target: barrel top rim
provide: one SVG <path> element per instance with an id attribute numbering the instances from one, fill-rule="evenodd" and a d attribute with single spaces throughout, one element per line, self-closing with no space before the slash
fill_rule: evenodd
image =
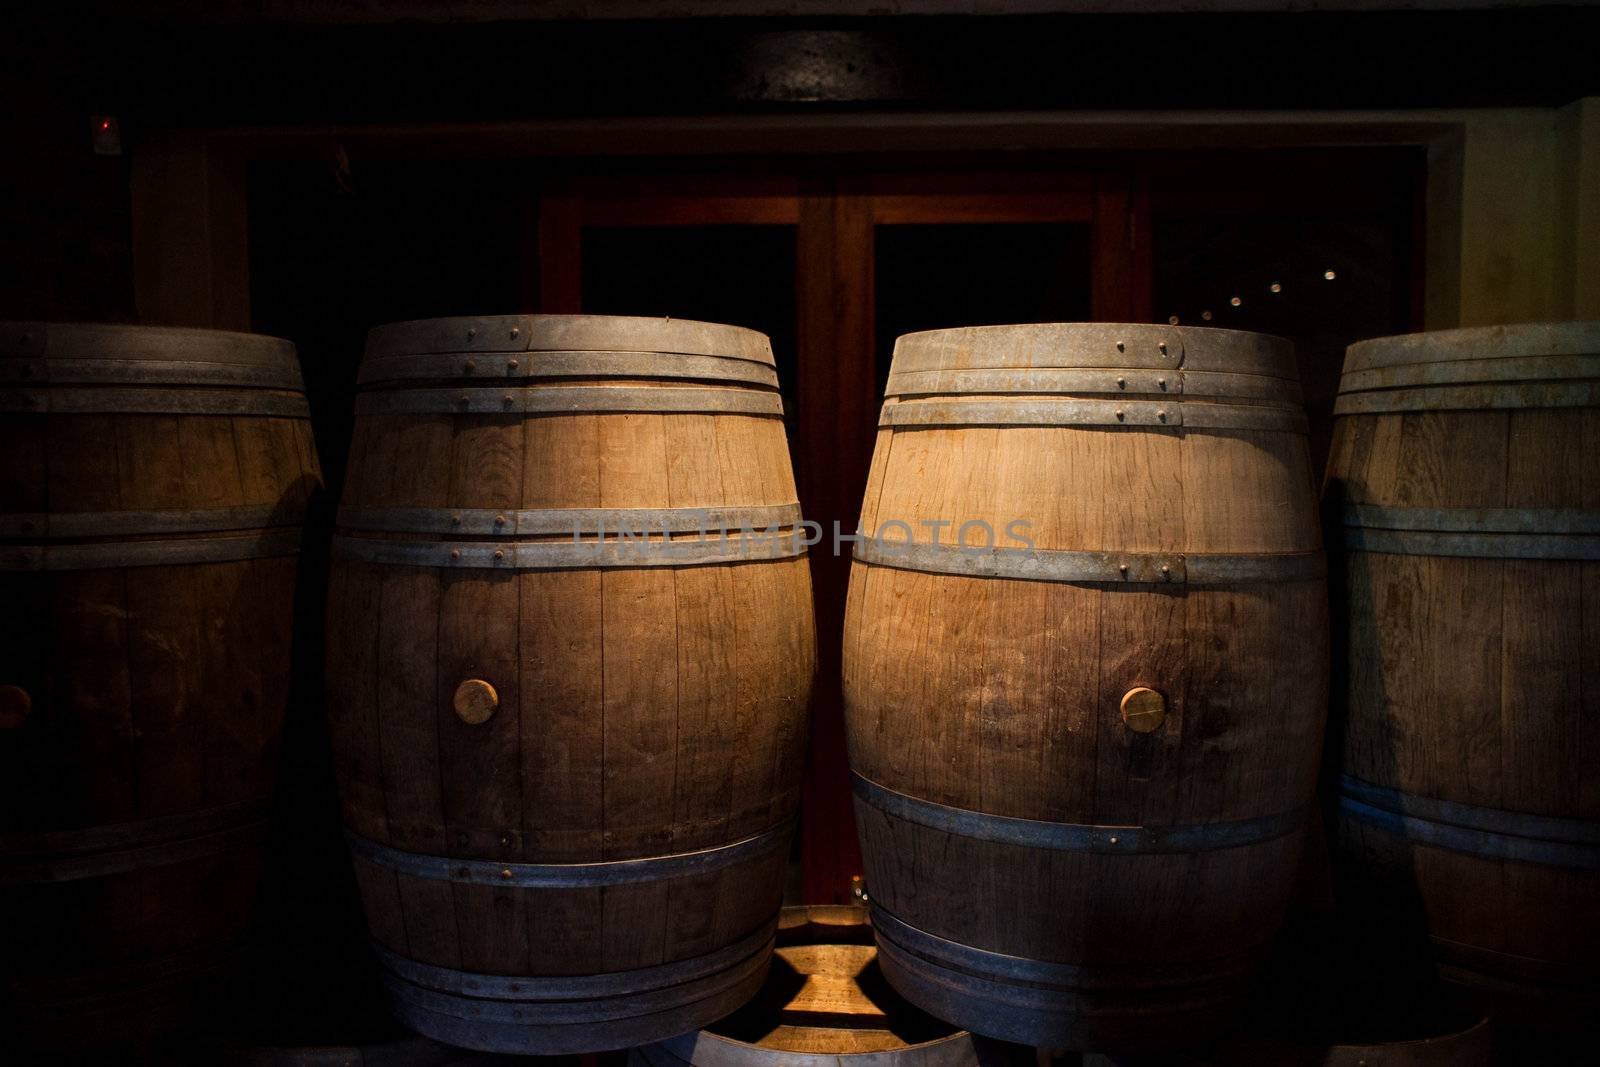
<path id="1" fill-rule="evenodd" d="M 628 351 L 738 358 L 775 366 L 769 336 L 751 327 L 669 316 L 537 313 L 422 318 L 379 324 L 369 329 L 364 359 L 371 360 L 408 355 L 458 354 L 472 352 L 593 351 Z M 507 336 L 512 328 L 521 331 L 516 339 Z M 469 338 L 468 330 L 480 331 Z"/>
<path id="2" fill-rule="evenodd" d="M 160 351 L 138 351 L 119 346 L 116 336 L 154 341 L 160 338 L 170 338 L 195 342 L 229 342 L 250 356 L 295 358 L 297 346 L 287 338 L 254 332 L 171 325 L 88 321 L 0 320 L 0 358 L 25 359 L 78 358 L 100 358 L 122 360 L 157 360 L 174 358 L 174 354 Z M 23 344 L 23 338 L 31 333 L 40 339 Z M 183 356 L 191 359 L 198 353 L 188 352 Z"/>
<path id="3" fill-rule="evenodd" d="M 1079 321 L 1053 321 L 1051 322 L 1015 323 L 947 327 L 909 332 L 898 336 L 896 342 L 933 335 L 1031 329 L 1136 330 L 1169 335 L 1175 332 L 1181 336 L 1197 333 L 1220 336 L 1227 335 L 1243 338 L 1263 338 L 1293 347 L 1292 339 L 1262 331 L 1243 330 L 1224 327 L 1198 326 L 1180 324 Z"/>
<path id="4" fill-rule="evenodd" d="M 1402 364 L 1420 364 L 1485 359 L 1509 359 L 1532 356 L 1573 354 L 1600 355 L 1600 320 L 1550 320 L 1421 331 L 1364 339 L 1348 346 L 1344 370 L 1348 372 Z"/>

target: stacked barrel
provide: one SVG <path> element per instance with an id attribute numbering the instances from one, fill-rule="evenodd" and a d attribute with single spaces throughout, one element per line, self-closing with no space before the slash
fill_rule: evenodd
<path id="1" fill-rule="evenodd" d="M 0 618 L 0 901 L 8 918 L 0 935 L 5 1040 L 33 1050 L 132 1040 L 195 1018 L 202 995 L 233 969 L 248 943 L 288 694 L 292 618 L 301 522 L 320 481 L 294 345 L 273 338 L 198 330 L 12 323 L 0 325 Z"/>

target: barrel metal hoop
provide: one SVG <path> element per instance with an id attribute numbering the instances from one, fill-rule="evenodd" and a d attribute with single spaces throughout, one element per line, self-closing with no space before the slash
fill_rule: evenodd
<path id="1" fill-rule="evenodd" d="M 527 352 L 410 354 L 364 360 L 358 372 L 358 385 L 389 381 L 457 379 L 496 381 L 548 378 L 660 378 L 739 382 L 775 387 L 779 384 L 775 368 L 769 363 L 735 357 L 644 352 L 596 351 L 533 351 Z"/>
<path id="2" fill-rule="evenodd" d="M 272 365 L 207 361 L 120 359 L 112 358 L 37 359 L 28 361 L 0 360 L 0 381 L 28 383 L 130 385 L 210 386 L 303 391 L 303 382 L 297 365 L 290 361 Z"/>
<path id="3" fill-rule="evenodd" d="M 0 390 L 0 413 L 25 414 L 140 414 L 212 415 L 309 418 L 309 408 L 303 395 L 255 390 L 92 387 L 88 388 Z"/>
<path id="4" fill-rule="evenodd" d="M 1488 508 L 1484 509 L 1387 507 L 1370 505 L 1346 505 L 1343 525 L 1353 528 L 1437 532 L 1543 534 L 1549 535 L 1600 534 L 1600 510 L 1573 508 Z"/>
<path id="5" fill-rule="evenodd" d="M 1061 990 L 1087 990 L 1105 985 L 1106 969 L 1019 957 L 951 941 L 908 924 L 874 901 L 869 903 L 873 928 L 881 948 L 886 940 L 890 948 L 983 980 L 1039 986 L 1039 994 L 1058 999 Z M 1160 970 L 1142 969 L 1137 976 L 1127 975 L 1128 986 L 1119 986 L 1117 991 L 1126 993 L 1132 989 L 1169 989 L 1202 984 L 1242 974 L 1265 953 L 1266 946 L 1255 946 L 1177 969 L 1164 980 Z"/>
<path id="6" fill-rule="evenodd" d="M 755 330 L 730 325 L 669 318 L 567 314 L 452 317 L 386 324 L 368 331 L 366 358 L 381 359 L 413 354 L 552 351 L 616 351 L 702 355 L 736 358 L 773 365 L 769 339 Z"/>
<path id="7" fill-rule="evenodd" d="M 1475 806 L 1421 796 L 1375 785 L 1345 774 L 1340 781 L 1340 805 L 1349 815 L 1415 841 L 1454 851 L 1570 869 L 1600 870 L 1600 822 L 1536 815 Z"/>
<path id="8" fill-rule="evenodd" d="M 771 830 L 725 845 L 686 853 L 579 864 L 535 864 L 437 856 L 399 850 L 346 830 L 351 852 L 371 863 L 412 876 L 454 883 L 526 888 L 572 888 L 632 884 L 696 876 L 760 858 L 784 846 L 793 828 L 787 823 Z"/>
<path id="9" fill-rule="evenodd" d="M 529 1002 L 578 1000 L 624 996 L 677 987 L 691 981 L 715 975 L 772 948 L 777 921 L 775 917 L 734 942 L 705 955 L 634 970 L 583 975 L 541 976 L 478 974 L 415 961 L 374 942 L 371 946 L 381 965 L 405 981 L 440 992 L 479 999 Z"/>
<path id="10" fill-rule="evenodd" d="M 1116 395 L 1157 394 L 1179 395 L 1185 390 L 1182 372 L 1176 369 L 1118 368 L 1030 368 L 926 370 L 891 372 L 886 388 L 887 397 L 908 397 L 937 395 L 1050 394 L 1094 393 Z"/>
<path id="11" fill-rule="evenodd" d="M 247 536 L 203 537 L 169 540 L 125 541 L 84 544 L 0 545 L 0 571 L 60 571 L 228 562 L 297 555 L 300 550 L 301 530 L 297 527 L 277 527 Z"/>
<path id="12" fill-rule="evenodd" d="M 1373 553 L 1462 558 L 1593 561 L 1600 560 L 1600 534 L 1572 535 L 1497 532 L 1465 533 L 1347 527 L 1344 532 L 1344 544 L 1349 549 Z"/>
<path id="13" fill-rule="evenodd" d="M 638 535 L 606 540 L 569 540 L 537 542 L 405 541 L 336 535 L 331 546 L 334 558 L 385 565 L 495 569 L 504 571 L 609 568 L 678 567 L 763 562 L 795 558 L 806 554 L 801 530 L 758 532 L 753 536 L 713 536 L 669 540 Z"/>
<path id="14" fill-rule="evenodd" d="M 1341 394 L 1335 402 L 1334 415 L 1341 416 L 1431 411 L 1470 411 L 1520 409 L 1534 409 L 1600 406 L 1600 381 L 1574 381 L 1570 382 L 1527 382 L 1503 385 L 1468 385 L 1406 388 Z"/>
<path id="15" fill-rule="evenodd" d="M 1326 561 L 1323 553 L 1235 554 L 1133 553 L 974 547 L 954 544 L 914 543 L 861 536 L 854 548 L 854 558 L 863 563 L 919 572 L 974 577 L 1063 582 L 1205 586 L 1244 583 L 1313 581 L 1326 576 Z"/>
<path id="16" fill-rule="evenodd" d="M 180 864 L 264 844 L 269 824 L 264 818 L 246 822 L 234 822 L 186 836 L 128 846 L 107 848 L 96 851 L 47 855 L 36 853 L 0 861 L 0 885 L 56 883 L 102 877 L 134 871 Z"/>
<path id="17" fill-rule="evenodd" d="M 98 825 L 69 830 L 56 830 L 33 833 L 9 833 L 0 837 L 0 855 L 32 861 L 65 854 L 123 850 L 185 837 L 197 836 L 236 826 L 265 820 L 270 812 L 270 802 L 253 800 L 121 823 Z"/>
<path id="18" fill-rule="evenodd" d="M 994 815 L 936 803 L 900 793 L 852 772 L 853 790 L 863 802 L 889 816 L 954 835 L 1002 844 L 1057 851 L 1103 854 L 1166 854 L 1218 850 L 1258 844 L 1289 835 L 1301 827 L 1309 812 L 1305 806 L 1257 818 L 1207 824 L 1172 826 L 1111 826 L 1062 823 Z"/>
<path id="19" fill-rule="evenodd" d="M 1345 371 L 1340 382 L 1340 395 L 1397 388 L 1455 385 L 1472 385 L 1505 382 L 1529 384 L 1569 380 L 1600 379 L 1600 354 L 1563 354 L 1555 355 L 1468 359 L 1387 365 Z"/>
<path id="20" fill-rule="evenodd" d="M 1032 367 L 979 370 L 958 369 L 891 372 L 885 396 L 898 397 L 974 394 L 1098 394 L 1122 396 L 1162 394 L 1273 400 L 1299 405 L 1303 398 L 1298 381 L 1261 375 L 1214 372 L 1190 372 L 1173 368 L 1074 368 Z"/>
<path id="21" fill-rule="evenodd" d="M 759 506 L 711 506 L 695 508 L 579 508 L 523 510 L 340 507 L 337 524 L 349 529 L 392 532 L 511 535 L 595 535 L 627 533 L 674 533 L 771 530 L 797 526 L 802 519 L 799 503 Z"/>
<path id="22" fill-rule="evenodd" d="M 1050 399 L 903 400 L 885 403 L 880 415 L 879 427 L 1044 426 L 1122 426 L 1167 429 L 1224 429 L 1278 431 L 1305 434 L 1308 424 L 1302 411 L 1280 406 L 1169 402 L 1153 400 L 1129 400 L 1058 398 Z"/>
<path id="23" fill-rule="evenodd" d="M 305 516 L 304 505 L 297 503 L 292 506 L 266 505 L 188 509 L 67 513 L 26 513 L 0 514 L 0 537 L 25 537 L 78 538 L 261 529 L 278 526 L 302 526 Z"/>
<path id="24" fill-rule="evenodd" d="M 412 414 L 501 415 L 546 415 L 624 413 L 691 413 L 781 416 L 783 411 L 780 395 L 772 391 L 741 388 L 590 386 L 552 386 L 523 384 L 506 388 L 400 389 L 360 393 L 355 404 L 357 416 Z"/>

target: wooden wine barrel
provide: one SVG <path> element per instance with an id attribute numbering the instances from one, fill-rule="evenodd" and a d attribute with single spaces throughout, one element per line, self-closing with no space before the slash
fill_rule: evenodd
<path id="1" fill-rule="evenodd" d="M 757 989 L 768 966 L 798 788 L 815 651 L 809 576 L 769 343 L 749 330 L 686 321 L 592 316 L 527 316 L 419 321 L 374 329 L 361 371 L 354 444 L 334 548 L 328 632 L 331 723 L 346 822 L 374 946 L 399 1020 L 430 1037 L 486 1051 L 557 1053 L 618 1048 L 688 1031 L 729 1012 Z"/>
<path id="2" fill-rule="evenodd" d="M 1600 322 L 1452 330 L 1362 342 L 1351 347 L 1345 364 L 1325 498 L 1342 530 L 1340 640 L 1346 655 L 1339 856 L 1344 891 L 1390 930 L 1401 923 L 1426 938 L 1442 977 L 1482 991 L 1497 1013 L 1577 1020 L 1600 1009 L 1600 732 L 1600 485 L 1594 458 L 1600 446 Z"/>
<path id="3" fill-rule="evenodd" d="M 853 906 L 786 907 L 781 915 L 774 964 L 765 984 L 751 1002 L 732 1015 L 700 1031 L 636 1049 L 630 1055 L 630 1067 L 976 1067 L 980 1065 L 1034 1065 L 1032 1051 L 1009 1047 L 966 1033 L 907 1004 L 882 980 L 865 908 Z"/>
<path id="4" fill-rule="evenodd" d="M 1200 1044 L 1217 1027 L 1279 928 L 1299 855 L 1320 749 L 1327 688 L 1326 585 L 1292 346 L 1280 339 L 1232 331 L 1137 325 L 1033 325 L 941 330 L 901 337 L 895 351 L 852 569 L 844 648 L 848 741 L 880 963 L 889 981 L 914 1004 L 977 1033 L 1053 1048 L 1132 1050 Z"/>
<path id="5" fill-rule="evenodd" d="M 292 615 L 302 518 L 320 483 L 294 346 L 284 340 L 233 333 L 148 327 L 9 323 L 0 325 L 0 641 L 0 910 L 0 972 L 5 976 L 1 1028 L 9 1039 L 49 1048 L 130 1038 L 176 1024 L 242 950 L 263 865 L 265 831 L 288 692 Z"/>

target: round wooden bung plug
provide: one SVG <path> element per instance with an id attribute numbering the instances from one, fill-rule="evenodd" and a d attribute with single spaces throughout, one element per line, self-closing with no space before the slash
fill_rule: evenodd
<path id="1" fill-rule="evenodd" d="M 461 682 L 453 696 L 453 709 L 460 719 L 470 725 L 479 725 L 491 718 L 498 706 L 499 700 L 496 690 L 489 682 L 477 679 L 471 679 Z"/>
<path id="2" fill-rule="evenodd" d="M 1122 719 L 1129 729 L 1138 733 L 1149 733 L 1160 727 L 1165 718 L 1165 699 L 1159 692 L 1145 687 L 1134 687 L 1122 696 L 1120 707 Z"/>
<path id="3" fill-rule="evenodd" d="M 20 727 L 31 711 L 31 698 L 27 691 L 16 685 L 0 685 L 0 729 L 8 730 Z"/>

